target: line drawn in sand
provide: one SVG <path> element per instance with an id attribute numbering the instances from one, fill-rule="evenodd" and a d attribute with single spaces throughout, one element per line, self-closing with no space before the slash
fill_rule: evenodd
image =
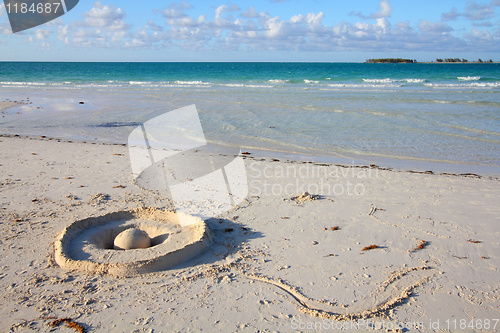
<path id="1" fill-rule="evenodd" d="M 404 303 L 412 294 L 415 289 L 425 284 L 438 273 L 428 266 L 424 266 L 405 268 L 404 267 L 389 273 L 385 281 L 381 282 L 365 300 L 367 304 L 363 310 L 348 312 L 343 305 L 339 305 L 334 301 L 316 300 L 305 295 L 300 288 L 282 279 L 271 277 L 261 273 L 251 273 L 246 270 L 251 268 L 247 263 L 237 262 L 215 265 L 205 271 L 184 277 L 179 281 L 165 286 L 168 291 L 179 288 L 187 288 L 186 282 L 192 282 L 201 278 L 211 278 L 219 282 L 230 276 L 241 277 L 260 282 L 276 287 L 290 296 L 300 312 L 309 315 L 337 321 L 348 321 L 371 318 L 379 316 L 387 316 L 389 311 Z M 241 260 L 249 259 L 243 256 Z"/>

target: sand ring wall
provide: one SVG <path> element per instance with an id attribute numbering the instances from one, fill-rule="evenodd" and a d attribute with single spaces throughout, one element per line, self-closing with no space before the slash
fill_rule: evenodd
<path id="1" fill-rule="evenodd" d="M 110 213 L 102 216 L 89 218 L 77 221 L 65 228 L 58 236 L 54 244 L 55 252 L 55 260 L 58 265 L 64 268 L 99 274 L 108 274 L 116 276 L 129 276 L 171 268 L 189 260 L 203 253 L 205 249 L 211 242 L 212 238 L 209 230 L 202 219 L 192 216 L 184 216 L 193 222 L 189 225 L 181 227 L 178 221 L 178 213 L 151 208 L 140 208 L 132 210 Z M 113 240 L 119 233 L 129 228 L 137 228 L 146 232 L 151 239 L 151 247 L 143 249 L 113 250 Z"/>

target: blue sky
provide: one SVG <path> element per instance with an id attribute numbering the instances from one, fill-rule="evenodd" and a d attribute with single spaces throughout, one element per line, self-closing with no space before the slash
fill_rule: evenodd
<path id="1" fill-rule="evenodd" d="M 354 0 L 350 1 L 322 0 L 301 1 L 297 0 L 209 1 L 188 0 L 173 2 L 155 0 L 139 1 L 123 1 L 113 0 L 91 1 L 80 0 L 79 4 L 64 16 L 43 25 L 18 33 L 12 34 L 4 4 L 0 5 L 0 60 L 47 61 L 327 61 L 363 61 L 368 58 L 389 57 L 404 57 L 422 61 L 453 57 L 475 60 L 479 58 L 500 60 L 500 0 L 476 1 L 446 0 L 435 1 L 425 0 L 414 1 L 400 0 Z"/>

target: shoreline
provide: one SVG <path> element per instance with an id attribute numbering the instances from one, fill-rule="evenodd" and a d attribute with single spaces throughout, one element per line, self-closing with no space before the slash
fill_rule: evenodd
<path id="1" fill-rule="evenodd" d="M 252 159 L 278 162 L 310 164 L 318 166 L 333 166 L 345 168 L 371 168 L 403 173 L 429 174 L 486 178 L 500 180 L 500 167 L 488 166 L 478 166 L 492 170 L 499 169 L 498 173 L 482 173 L 470 172 L 464 169 L 470 164 L 459 164 L 411 159 L 404 160 L 392 158 L 369 156 L 359 156 L 356 158 L 351 158 L 343 156 L 309 155 L 301 153 L 295 153 L 280 151 L 224 146 L 216 145 L 219 149 L 219 155 L 226 153 L 232 153 L 237 149 L 241 150 L 244 159 Z M 13 138 L 44 141 L 49 141 L 71 143 L 78 143 L 94 145 L 117 146 L 127 147 L 129 144 L 96 141 L 92 140 L 76 140 L 63 139 L 47 136 L 38 136 L 11 134 L 0 133 L 0 138 Z M 451 170 L 445 170 L 444 166 L 454 166 L 463 171 L 459 172 Z M 417 165 L 412 167 L 412 163 Z M 392 161 L 392 165 L 388 164 Z"/>
<path id="2" fill-rule="evenodd" d="M 415 331 L 440 331 L 432 323 L 452 318 L 498 318 L 498 223 L 498 179 L 470 176 L 455 176 L 394 171 L 380 168 L 327 165 L 245 157 L 249 193 L 238 206 L 206 221 L 213 242 L 201 255 L 169 269 L 123 278 L 64 269 L 55 264 L 53 243 L 65 228 L 78 221 L 141 208 L 173 209 L 170 199 L 138 187 L 132 176 L 127 147 L 123 145 L 73 142 L 47 138 L 1 137 L 0 200 L 2 272 L 0 276 L 1 296 L 6 303 L 0 310 L 1 327 L 46 331 L 52 320 L 67 318 L 90 331 L 105 332 L 123 332 L 131 329 L 184 331 L 186 326 L 196 331 L 212 326 L 215 330 L 241 332 L 263 330 L 289 332 L 314 322 L 349 323 L 349 318 L 374 322 L 425 323 Z"/>

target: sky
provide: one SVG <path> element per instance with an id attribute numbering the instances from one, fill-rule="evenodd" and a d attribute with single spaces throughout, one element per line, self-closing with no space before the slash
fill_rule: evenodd
<path id="1" fill-rule="evenodd" d="M 349 1 L 325 0 L 260 0 L 227 2 L 221 1 L 182 0 L 174 2 L 154 0 L 132 1 L 104 0 L 100 1 L 80 0 L 75 8 L 59 18 L 42 25 L 17 33 L 12 33 L 4 3 L 0 4 L 0 61 L 249 61 L 362 62 L 369 58 L 394 57 L 430 61 L 440 58 L 492 59 L 500 61 L 500 0 L 476 1 L 448 0 L 353 0 Z"/>

